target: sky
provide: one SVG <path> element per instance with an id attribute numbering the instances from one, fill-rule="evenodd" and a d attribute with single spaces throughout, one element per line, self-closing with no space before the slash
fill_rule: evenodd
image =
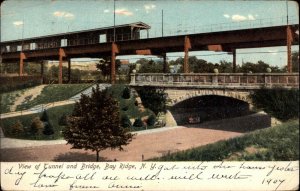
<path id="1" fill-rule="evenodd" d="M 141 1 L 135 0 L 115 0 L 115 21 L 116 25 L 141 21 L 151 26 L 150 32 L 150 37 L 157 37 L 162 36 L 162 22 L 163 24 L 163 36 L 197 33 L 236 29 L 281 25 L 285 25 L 288 10 L 289 24 L 298 24 L 299 8 L 297 3 L 293 1 L 235 1 L 233 0 L 229 1 L 179 0 L 181 1 L 172 0 Z M 8 0 L 1 4 L 1 41 L 5 41 L 33 37 L 104 27 L 113 26 L 114 22 L 114 0 Z M 269 47 L 271 48 L 237 49 L 237 63 L 242 65 L 242 62 L 256 62 L 260 60 L 274 66 L 285 66 L 287 61 L 286 47 Z M 232 56 L 224 52 L 199 51 L 197 52 L 190 52 L 190 56 L 196 55 L 200 59 L 204 59 L 210 62 L 216 63 L 221 60 L 232 61 Z M 179 53 L 168 53 L 166 57 L 170 60 L 183 56 L 183 52 Z M 118 56 L 118 58 L 130 58 L 131 61 L 142 57 L 140 56 Z M 293 46 L 292 51 L 299 51 L 298 46 Z M 146 37 L 146 33 L 141 33 L 142 37 Z M 163 13 L 163 23 L 162 20 L 162 11 Z"/>

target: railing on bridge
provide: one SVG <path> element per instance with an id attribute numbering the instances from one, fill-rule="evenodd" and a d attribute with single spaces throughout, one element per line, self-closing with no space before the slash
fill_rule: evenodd
<path id="1" fill-rule="evenodd" d="M 224 87 L 257 88 L 261 86 L 265 86 L 269 87 L 276 86 L 291 88 L 291 87 L 298 88 L 299 84 L 299 73 L 200 73 L 178 74 L 149 73 L 144 73 L 142 74 L 131 74 L 131 80 L 130 85 L 135 86 L 155 86 L 166 87 L 179 86 L 187 87 L 185 86 L 210 87 L 212 88 L 217 87 Z"/>

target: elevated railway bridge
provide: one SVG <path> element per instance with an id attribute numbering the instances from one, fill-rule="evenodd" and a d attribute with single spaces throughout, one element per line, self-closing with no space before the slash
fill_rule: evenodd
<path id="1" fill-rule="evenodd" d="M 164 73 L 167 69 L 166 54 L 170 52 L 184 52 L 184 61 L 183 70 L 185 74 L 189 74 L 189 68 L 188 59 L 189 51 L 200 51 L 204 50 L 217 51 L 224 51 L 232 53 L 233 57 L 233 73 L 235 73 L 236 67 L 236 49 L 280 46 L 286 46 L 288 55 L 287 64 L 288 72 L 292 73 L 291 60 L 291 45 L 298 44 L 299 38 L 296 31 L 300 32 L 298 24 L 245 29 L 203 33 L 159 37 L 140 39 L 140 31 L 144 30 L 148 31 L 150 26 L 142 22 L 137 22 L 124 25 L 115 26 L 115 28 L 111 27 L 65 33 L 18 40 L 1 42 L 1 59 L 3 63 L 19 62 L 19 75 L 23 76 L 23 68 L 24 62 L 29 61 L 39 62 L 43 64 L 42 60 L 59 60 L 59 83 L 62 83 L 62 63 L 64 60 L 68 61 L 69 77 L 71 70 L 71 58 L 80 58 L 84 57 L 95 58 L 103 58 L 110 60 L 111 74 L 111 84 L 115 83 L 116 77 L 116 67 L 115 61 L 117 55 L 158 55 L 163 57 L 164 61 Z M 41 77 L 44 71 L 41 68 Z"/>

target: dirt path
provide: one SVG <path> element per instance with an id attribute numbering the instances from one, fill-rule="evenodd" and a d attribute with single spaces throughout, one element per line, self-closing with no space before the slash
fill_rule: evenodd
<path id="1" fill-rule="evenodd" d="M 237 136 L 243 133 L 209 129 L 189 128 L 178 128 L 166 131 L 148 134 L 143 134 L 137 135 L 135 139 L 121 151 L 116 150 L 112 151 L 108 149 L 101 152 L 99 156 L 103 157 L 101 160 L 110 161 L 115 159 L 119 161 L 142 161 L 142 154 L 145 159 L 161 156 L 170 152 L 174 152 L 215 142 L 224 139 L 226 139 Z M 17 161 L 90 161 L 95 161 L 95 155 L 93 152 L 75 149 L 71 149 L 70 145 L 60 144 L 58 145 L 53 145 L 23 148 L 1 149 L 1 161 L 8 161 L 12 162 Z"/>
<path id="2" fill-rule="evenodd" d="M 40 95 L 43 89 L 46 85 L 39 85 L 41 86 L 37 86 L 33 88 L 31 88 L 26 91 L 23 94 L 22 93 L 20 97 L 17 97 L 14 103 L 11 107 L 10 109 L 11 111 L 15 111 L 18 105 L 19 105 L 26 100 L 27 96 L 29 98 L 31 98 L 27 100 L 30 101 L 34 99 L 39 95 Z"/>
<path id="3" fill-rule="evenodd" d="M 259 128 L 265 128 L 270 126 L 270 119 L 267 115 L 258 113 L 252 115 L 236 118 L 214 121 L 199 124 L 191 125 L 187 128 L 183 127 L 166 129 L 164 132 L 162 128 L 150 133 L 140 132 L 132 142 L 124 148 L 124 151 L 112 150 L 108 149 L 99 153 L 103 161 L 111 161 L 115 160 L 122 161 L 142 161 L 142 154 L 145 160 L 155 157 L 159 157 L 170 152 L 174 152 L 204 145 L 218 141 L 242 135 L 245 132 Z M 61 144 L 38 146 L 33 143 L 30 147 L 20 148 L 1 148 L 1 161 L 7 162 L 28 161 L 63 161 L 67 162 L 84 161 L 95 161 L 95 152 L 73 149 L 71 149 L 71 145 Z"/>

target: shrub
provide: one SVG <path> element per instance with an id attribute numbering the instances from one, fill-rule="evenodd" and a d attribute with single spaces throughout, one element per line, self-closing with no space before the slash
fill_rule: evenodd
<path id="1" fill-rule="evenodd" d="M 122 98 L 127 99 L 131 98 L 130 97 L 130 92 L 131 94 L 130 89 L 129 87 L 125 87 L 122 94 Z"/>
<path id="2" fill-rule="evenodd" d="M 299 114 L 299 90 L 295 89 L 291 89 L 289 90 L 281 88 L 274 88 L 272 89 L 263 88 L 256 90 L 249 96 L 252 98 L 254 106 L 258 108 L 258 109 L 262 109 L 266 112 L 274 117 L 284 121 L 286 121 L 290 119 L 297 118 Z"/>
<path id="3" fill-rule="evenodd" d="M 44 128 L 43 133 L 45 135 L 53 135 L 54 133 L 53 127 L 52 127 L 51 123 L 47 122 Z"/>
<path id="4" fill-rule="evenodd" d="M 128 116 L 127 115 L 123 115 L 121 119 L 121 126 L 125 128 L 129 128 L 133 125 L 132 124 Z"/>
<path id="5" fill-rule="evenodd" d="M 19 136 L 20 134 L 24 133 L 24 129 L 22 123 L 18 120 L 11 128 L 11 134 L 15 136 Z"/>
<path id="6" fill-rule="evenodd" d="M 138 106 L 138 101 L 135 101 L 134 104 L 136 106 Z"/>
<path id="7" fill-rule="evenodd" d="M 42 115 L 40 119 L 41 121 L 45 122 L 49 121 L 49 118 L 46 110 L 45 110 Z"/>
<path id="8" fill-rule="evenodd" d="M 143 120 L 142 122 L 141 118 L 137 118 L 134 123 L 133 126 L 136 127 L 144 127 Z"/>
<path id="9" fill-rule="evenodd" d="M 66 126 L 67 124 L 67 116 L 68 115 L 64 114 L 59 118 L 58 124 L 61 126 Z"/>
<path id="10" fill-rule="evenodd" d="M 126 106 L 122 108 L 123 111 L 127 111 L 129 109 L 128 106 Z"/>
<path id="11" fill-rule="evenodd" d="M 150 87 L 142 87 L 137 89 L 138 94 L 139 94 L 143 104 L 145 107 L 153 111 L 156 115 L 160 112 L 165 112 L 166 110 L 166 101 L 167 95 L 163 89 L 158 89 Z"/>
<path id="12" fill-rule="evenodd" d="M 147 125 L 149 126 L 153 126 L 155 123 L 156 119 L 154 115 L 150 115 L 148 119 L 147 120 Z"/>
<path id="13" fill-rule="evenodd" d="M 31 128 L 31 134 L 34 135 L 41 135 L 42 133 L 42 129 L 43 131 L 44 125 L 42 121 L 41 121 L 39 117 L 35 117 L 32 119 Z"/>

